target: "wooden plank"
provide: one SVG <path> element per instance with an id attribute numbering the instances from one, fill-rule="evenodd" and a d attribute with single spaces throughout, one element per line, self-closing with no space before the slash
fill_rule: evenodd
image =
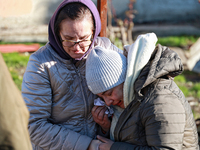
<path id="1" fill-rule="evenodd" d="M 102 37 L 106 37 L 106 33 L 107 23 L 107 0 L 97 0 L 97 7 L 100 15 L 101 21 L 101 29 L 100 36 Z"/>

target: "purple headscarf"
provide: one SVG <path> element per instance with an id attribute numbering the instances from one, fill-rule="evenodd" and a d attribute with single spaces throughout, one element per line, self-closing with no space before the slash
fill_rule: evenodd
<path id="1" fill-rule="evenodd" d="M 61 44 L 59 44 L 59 39 L 57 39 L 54 30 L 55 20 L 60 10 L 66 5 L 73 2 L 77 2 L 81 3 L 85 5 L 89 8 L 92 13 L 93 17 L 94 15 L 95 25 L 95 33 L 93 39 L 93 41 L 87 52 L 80 58 L 79 58 L 75 60 L 80 60 L 88 54 L 91 49 L 92 45 L 93 45 L 95 40 L 99 34 L 101 29 L 101 22 L 100 18 L 99 13 L 94 3 L 90 0 L 64 0 L 58 7 L 51 18 L 50 22 L 49 23 L 49 30 L 48 28 L 49 36 L 49 41 L 51 45 L 54 49 L 59 55 L 61 57 L 64 59 L 71 59 L 71 57 L 63 48 Z"/>

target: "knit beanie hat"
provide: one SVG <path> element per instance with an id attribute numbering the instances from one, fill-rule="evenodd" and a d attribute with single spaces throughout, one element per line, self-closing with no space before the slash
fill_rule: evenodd
<path id="1" fill-rule="evenodd" d="M 101 46 L 96 46 L 90 53 L 86 61 L 86 78 L 87 84 L 91 92 L 94 94 L 102 93 L 119 85 L 125 81 L 127 65 L 127 61 L 125 56 L 122 54 L 118 52 L 100 47 Z"/>

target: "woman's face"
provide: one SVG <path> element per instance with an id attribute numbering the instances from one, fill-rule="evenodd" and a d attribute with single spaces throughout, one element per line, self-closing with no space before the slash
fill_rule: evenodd
<path id="1" fill-rule="evenodd" d="M 61 40 L 68 40 L 76 42 L 84 40 L 86 40 L 86 41 L 91 39 L 93 32 L 93 25 L 90 20 L 86 17 L 84 17 L 84 18 L 80 20 L 76 20 L 66 19 L 61 22 L 60 27 L 60 34 Z M 91 43 L 89 40 L 89 45 L 87 41 L 87 43 L 85 47 L 80 46 L 79 43 L 76 44 L 70 47 L 64 45 L 63 41 L 62 43 L 63 47 L 66 52 L 73 58 L 79 58 L 83 56 L 84 54 L 88 49 Z"/>
<path id="2" fill-rule="evenodd" d="M 110 106 L 111 105 L 116 105 L 122 108 L 126 108 L 124 107 L 123 94 L 123 87 L 124 83 L 121 84 L 107 91 L 97 94 L 99 97 L 103 98 L 106 104 L 106 105 Z"/>

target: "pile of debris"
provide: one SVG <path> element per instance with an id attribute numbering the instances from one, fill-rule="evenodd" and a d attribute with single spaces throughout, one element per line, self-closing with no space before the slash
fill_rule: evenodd
<path id="1" fill-rule="evenodd" d="M 197 73 L 200 73 L 200 37 L 190 48 L 188 51 L 182 50 L 181 48 L 175 47 L 169 47 L 173 50 L 179 55 L 181 59 L 184 66 L 185 70 L 189 70 Z"/>

